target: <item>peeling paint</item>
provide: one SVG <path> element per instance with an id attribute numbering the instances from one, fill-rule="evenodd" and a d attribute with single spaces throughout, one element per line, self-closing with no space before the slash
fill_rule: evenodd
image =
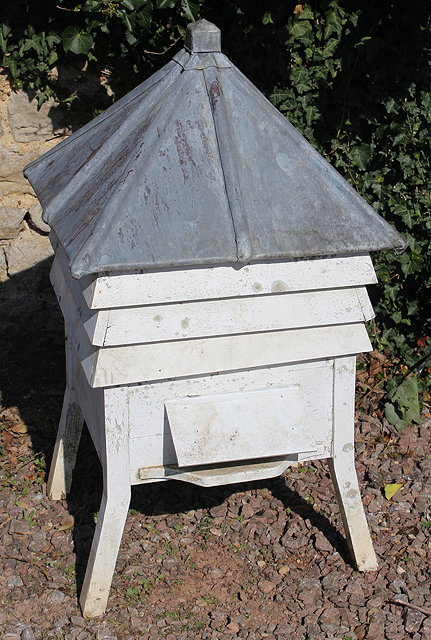
<path id="1" fill-rule="evenodd" d="M 212 110 L 215 111 L 217 104 L 218 101 L 220 97 L 223 93 L 218 78 L 211 83 L 211 84 L 209 88 L 209 94 Z"/>
<path id="2" fill-rule="evenodd" d="M 351 490 L 347 491 L 346 496 L 351 499 L 355 498 L 357 497 L 359 493 L 358 490 L 354 489 L 349 489 Z"/>

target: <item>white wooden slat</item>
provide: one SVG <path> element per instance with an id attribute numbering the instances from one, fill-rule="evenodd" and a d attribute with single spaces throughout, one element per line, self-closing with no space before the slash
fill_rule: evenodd
<path id="1" fill-rule="evenodd" d="M 228 266 L 205 268 L 166 270 L 156 272 L 113 274 L 100 275 L 92 281 L 85 279 L 82 284 L 83 294 L 89 307 L 93 309 L 138 306 L 190 300 L 213 299 L 319 289 L 360 286 L 377 282 L 371 259 L 368 255 L 353 256 L 261 264 L 253 264 L 239 268 Z"/>
<path id="2" fill-rule="evenodd" d="M 169 479 L 173 479 L 192 483 L 201 486 L 208 487 L 260 480 L 275 477 L 283 473 L 294 461 L 289 459 L 278 460 L 271 460 L 263 459 L 251 463 L 240 465 L 234 465 L 223 467 L 215 467 L 208 469 L 192 469 L 184 470 L 176 468 L 157 467 L 140 469 L 138 479 L 133 479 L 132 484 L 137 484 Z"/>
<path id="3" fill-rule="evenodd" d="M 49 236 L 50 241 L 54 251 L 56 258 L 61 262 L 62 268 L 65 268 L 70 275 L 69 261 L 55 233 L 51 229 Z M 73 279 L 73 281 L 77 283 L 81 291 L 92 286 L 96 278 L 96 274 L 93 275 L 86 275 L 79 279 Z"/>
<path id="4" fill-rule="evenodd" d="M 374 318 L 375 316 L 374 310 L 371 303 L 366 287 L 359 287 L 355 289 L 355 290 L 359 300 L 364 316 L 365 321 L 368 321 Z"/>
<path id="5" fill-rule="evenodd" d="M 154 383 L 130 386 L 127 390 L 127 402 L 129 409 L 129 430 L 131 439 L 142 437 L 160 436 L 164 433 L 171 438 L 169 424 L 164 408 L 165 402 L 174 401 L 182 398 L 203 395 L 227 394 L 235 391 L 240 392 L 269 390 L 299 383 L 306 391 L 311 388 L 304 383 L 311 378 L 316 380 L 332 378 L 333 360 L 321 360 L 290 365 L 213 374 L 185 379 L 158 381 Z M 314 432 L 319 435 L 322 431 L 320 420 L 320 400 L 315 400 L 320 394 L 313 389 L 309 391 L 303 401 L 306 406 Z M 323 433 L 316 444 L 322 445 L 326 435 Z M 170 443 L 166 439 L 164 445 L 170 450 Z M 176 458 L 171 458 L 168 464 L 177 462 Z M 320 387 L 320 381 L 315 384 Z"/>
<path id="6" fill-rule="evenodd" d="M 94 387 L 108 386 L 191 375 L 199 375 L 212 372 L 248 368 L 311 359 L 316 359 L 372 350 L 363 325 L 353 324 L 315 329 L 302 329 L 228 337 L 217 337 L 205 340 L 197 340 L 135 345 L 97 349 L 91 346 L 64 280 L 52 273 L 52 281 L 64 315 L 69 318 L 74 328 L 74 338 L 81 362 L 90 385 Z"/>
<path id="7" fill-rule="evenodd" d="M 365 321 L 362 305 L 354 287 L 345 289 L 313 291 L 275 295 L 236 298 L 154 306 L 136 307 L 98 311 L 98 320 L 91 328 L 87 320 L 86 327 L 91 343 L 102 346 L 110 346 L 204 337 L 275 330 L 351 323 Z"/>
<path id="8" fill-rule="evenodd" d="M 102 615 L 106 607 L 110 586 L 130 502 L 131 489 L 130 484 L 129 453 L 127 423 L 127 407 L 123 401 L 123 391 L 116 389 L 108 389 L 104 391 L 105 417 L 102 433 L 101 462 L 103 470 L 103 493 L 85 575 L 80 595 L 80 604 L 84 617 L 93 617 Z"/>
<path id="9" fill-rule="evenodd" d="M 109 311 L 105 311 L 99 312 L 94 310 L 90 310 L 82 294 L 79 282 L 71 276 L 65 257 L 64 252 L 60 252 L 55 258 L 52 268 L 51 280 L 53 278 L 60 283 L 62 288 L 67 290 L 69 295 L 74 304 L 77 313 L 80 317 L 91 343 L 95 345 L 103 344 L 106 330 Z"/>
<path id="10" fill-rule="evenodd" d="M 316 434 L 311 427 L 306 408 L 306 398 L 309 391 L 296 384 L 276 389 L 185 398 L 169 402 L 165 404 L 179 466 L 192 466 L 227 462 L 265 457 L 272 457 L 316 450 Z M 327 422 L 322 427 L 330 437 L 331 419 L 332 380 L 319 378 L 319 387 L 315 386 L 315 381 L 309 375 L 304 385 L 311 385 L 318 398 L 322 410 L 321 419 Z"/>
<path id="11" fill-rule="evenodd" d="M 374 317 L 373 311 L 365 287 L 315 291 L 216 300 L 210 300 L 158 306 L 132 307 L 121 309 L 88 310 L 78 281 L 71 277 L 64 254 L 60 252 L 55 258 L 53 272 L 55 278 L 61 278 L 73 299 L 77 312 L 81 318 L 91 343 L 98 346 L 111 346 L 220 335 L 310 326 L 318 326 L 362 321 Z"/>
<path id="12" fill-rule="evenodd" d="M 266 333 L 216 337 L 211 338 L 150 344 L 100 348 L 97 355 L 97 360 L 94 372 L 89 381 L 93 387 L 110 386 L 138 382 L 203 374 L 213 372 L 264 366 L 364 352 L 372 349 L 364 324 L 349 324 L 336 326 L 278 331 Z"/>
<path id="13" fill-rule="evenodd" d="M 377 569 L 377 561 L 367 523 L 361 498 L 355 466 L 354 443 L 355 382 L 355 357 L 345 357 L 337 360 L 334 364 L 334 418 L 333 441 L 333 453 L 329 461 L 330 472 L 333 481 L 350 552 L 359 571 L 373 571 Z"/>
<path id="14" fill-rule="evenodd" d="M 101 388 L 95 389 L 90 386 L 82 368 L 78 355 L 74 345 L 73 352 L 73 383 L 86 424 L 89 431 L 100 460 L 102 460 L 103 440 L 103 430 L 105 418 L 104 401 L 104 390 Z"/>
<path id="15" fill-rule="evenodd" d="M 74 301 L 66 284 L 59 264 L 54 260 L 50 275 L 51 282 L 55 292 L 63 315 L 69 331 L 69 337 L 73 342 L 74 347 L 78 355 L 80 363 L 85 373 L 88 382 L 93 378 L 97 354 L 97 348 L 91 345 L 83 324 L 82 319 L 79 315 Z"/>

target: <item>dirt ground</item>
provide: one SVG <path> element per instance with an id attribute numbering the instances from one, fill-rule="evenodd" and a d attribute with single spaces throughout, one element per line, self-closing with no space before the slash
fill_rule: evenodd
<path id="1" fill-rule="evenodd" d="M 397 433 L 383 418 L 379 407 L 382 394 L 378 386 L 373 392 L 368 369 L 360 374 L 356 432 L 357 469 L 366 511 L 379 562 L 378 572 L 364 575 L 354 570 L 349 559 L 332 484 L 325 462 L 308 463 L 286 472 L 282 477 L 269 481 L 205 489 L 174 481 L 135 488 L 105 616 L 89 621 L 82 618 L 77 603 L 101 497 L 101 471 L 88 434 L 82 440 L 71 495 L 63 502 L 48 501 L 45 482 L 61 407 L 64 380 L 62 319 L 47 280 L 48 263 L 8 284 L 0 294 L 0 308 L 2 329 L 0 451 L 0 639 L 5 640 L 62 639 L 185 640 L 189 638 L 269 640 L 426 640 L 431 639 L 430 561 L 431 557 L 431 419 L 426 405 L 423 424 Z M 388 483 L 399 483 L 402 488 L 389 500 L 383 490 Z"/>

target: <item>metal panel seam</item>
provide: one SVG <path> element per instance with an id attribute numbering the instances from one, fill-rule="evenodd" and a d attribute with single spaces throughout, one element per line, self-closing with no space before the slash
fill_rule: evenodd
<path id="1" fill-rule="evenodd" d="M 202 70 L 210 104 L 221 168 L 224 179 L 224 183 L 235 236 L 235 240 L 237 248 L 237 258 L 239 262 L 248 262 L 252 257 L 252 248 L 250 234 L 241 193 L 238 187 L 233 186 L 237 194 L 237 198 L 239 206 L 235 207 L 232 195 L 232 188 L 228 188 L 231 182 L 228 177 L 225 168 L 225 164 L 226 158 L 222 152 L 221 133 L 214 115 L 216 101 L 211 91 L 215 81 L 220 92 L 217 96 L 218 98 L 222 91 L 217 78 L 209 84 L 211 78 L 206 76 L 214 72 L 214 68 L 211 68 Z M 239 182 L 236 176 L 236 168 L 234 164 L 230 162 L 231 166 L 226 169 L 231 171 L 235 183 L 239 186 Z M 225 118 L 224 120 L 226 125 L 229 119 Z M 229 161 L 229 152 L 226 157 Z"/>

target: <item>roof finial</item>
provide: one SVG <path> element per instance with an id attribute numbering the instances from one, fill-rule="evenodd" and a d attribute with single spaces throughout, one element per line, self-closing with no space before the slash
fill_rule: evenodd
<path id="1" fill-rule="evenodd" d="M 185 42 L 185 48 L 187 49 L 192 53 L 219 52 L 221 51 L 221 34 L 220 29 L 210 22 L 204 19 L 202 19 L 196 22 L 191 23 L 187 26 Z"/>

